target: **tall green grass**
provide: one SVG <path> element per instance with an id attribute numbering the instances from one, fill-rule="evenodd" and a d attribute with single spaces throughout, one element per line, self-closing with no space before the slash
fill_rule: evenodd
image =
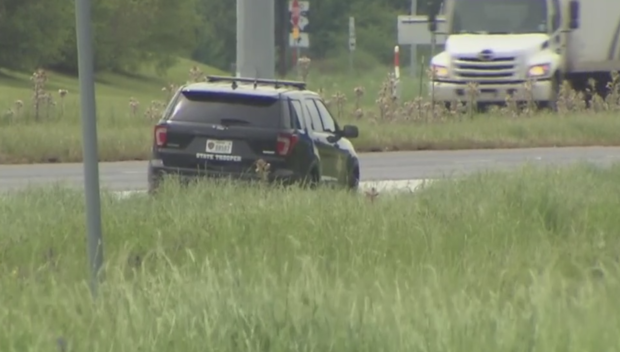
<path id="1" fill-rule="evenodd" d="M 5 195 L 0 201 L 0 326 L 0 351 L 53 351 L 65 346 L 67 351 L 356 351 L 480 351 L 530 351 L 551 352 L 620 350 L 619 247 L 620 166 L 605 170 L 583 165 L 567 169 L 533 169 L 471 176 L 458 182 L 439 181 L 414 194 L 381 195 L 373 202 L 362 196 L 328 190 L 306 191 L 205 183 L 182 189 L 169 183 L 157 197 L 139 196 L 121 200 L 108 193 L 103 198 L 106 269 L 99 299 L 92 302 L 86 283 L 85 237 L 83 197 L 79 192 L 58 187 Z"/>

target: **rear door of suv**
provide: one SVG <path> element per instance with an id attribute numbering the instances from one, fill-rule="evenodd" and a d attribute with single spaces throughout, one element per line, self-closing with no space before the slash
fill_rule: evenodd
<path id="1" fill-rule="evenodd" d="M 263 159 L 269 162 L 275 162 L 277 158 L 283 157 L 279 141 L 282 137 L 286 121 L 283 117 L 284 106 L 277 92 L 235 91 L 231 92 L 186 90 L 180 92 L 172 102 L 169 111 L 157 128 L 164 129 L 165 140 L 160 140 L 156 131 L 155 136 L 154 157 L 161 159 L 165 167 L 192 169 L 198 169 L 220 173 L 237 173 L 252 172 L 256 160 Z"/>

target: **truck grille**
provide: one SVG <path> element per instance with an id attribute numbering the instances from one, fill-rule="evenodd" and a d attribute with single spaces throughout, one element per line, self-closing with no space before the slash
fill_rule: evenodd
<path id="1" fill-rule="evenodd" d="M 516 57 L 500 57 L 489 60 L 482 60 L 476 57 L 458 57 L 454 59 L 454 73 L 456 77 L 465 80 L 469 80 L 482 83 L 487 82 L 499 81 L 514 78 L 516 71 Z"/>

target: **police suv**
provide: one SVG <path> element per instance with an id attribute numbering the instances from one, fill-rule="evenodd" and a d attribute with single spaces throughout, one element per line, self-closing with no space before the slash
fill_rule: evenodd
<path id="1" fill-rule="evenodd" d="M 307 89 L 304 82 L 217 76 L 208 76 L 206 82 L 188 84 L 178 90 L 169 103 L 161 119 L 154 128 L 152 154 L 148 167 L 149 191 L 155 191 L 165 175 L 177 175 L 186 180 L 202 177 L 227 178 L 250 180 L 265 179 L 285 183 L 332 184 L 357 190 L 360 178 L 359 159 L 349 139 L 359 137 L 357 126 L 339 126 L 318 94 Z M 264 175 L 256 171 L 258 164 L 269 165 Z"/>

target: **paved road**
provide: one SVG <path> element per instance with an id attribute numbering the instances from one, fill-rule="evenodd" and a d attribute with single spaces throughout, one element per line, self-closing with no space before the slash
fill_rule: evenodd
<path id="1" fill-rule="evenodd" d="M 529 162 L 542 165 L 564 165 L 581 161 L 588 161 L 603 166 L 620 161 L 620 148 L 591 147 L 587 148 L 557 148 L 498 150 L 405 152 L 361 154 L 362 176 L 363 181 L 382 180 L 402 180 L 438 178 L 460 175 L 486 169 L 507 169 L 521 166 Z M 36 165 L 0 165 L 0 191 L 8 191 L 22 188 L 30 184 L 41 184 L 57 182 L 65 182 L 71 185 L 82 187 L 82 164 L 38 164 Z M 122 162 L 120 163 L 102 163 L 100 169 L 102 186 L 114 190 L 141 190 L 146 188 L 146 162 Z"/>

